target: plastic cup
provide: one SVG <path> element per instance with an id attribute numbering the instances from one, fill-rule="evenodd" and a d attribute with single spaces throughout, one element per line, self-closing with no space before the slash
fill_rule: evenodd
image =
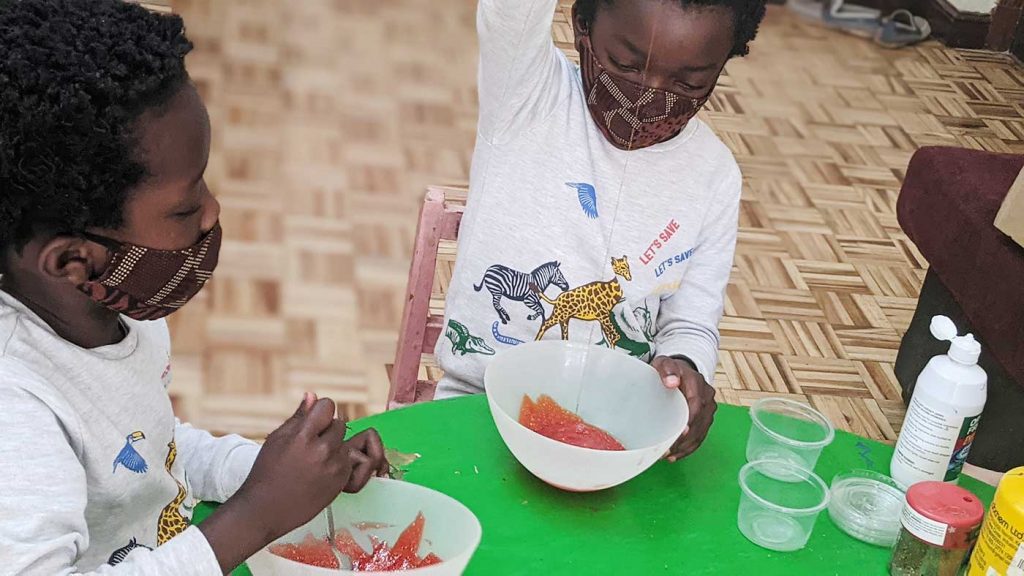
<path id="1" fill-rule="evenodd" d="M 799 550 L 805 547 L 820 513 L 828 506 L 829 492 L 825 482 L 811 471 L 792 463 L 783 461 L 762 460 L 749 463 L 742 468 L 739 475 L 741 494 L 738 512 L 738 525 L 742 534 L 753 543 L 766 549 L 783 552 Z"/>
<path id="2" fill-rule="evenodd" d="M 751 409 L 752 424 L 746 451 L 747 462 L 766 460 L 786 462 L 810 470 L 814 469 L 823 449 L 833 441 L 835 433 L 832 423 L 823 415 L 809 406 L 795 401 L 779 398 L 765 398 L 755 403 Z M 765 471 L 779 478 L 782 473 L 774 474 L 770 468 Z"/>

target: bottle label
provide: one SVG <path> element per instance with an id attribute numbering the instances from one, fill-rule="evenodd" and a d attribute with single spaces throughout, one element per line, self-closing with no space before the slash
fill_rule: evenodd
<path id="1" fill-rule="evenodd" d="M 996 497 L 984 522 L 980 538 L 970 560 L 969 576 L 988 576 L 993 573 L 999 576 L 1024 576 L 1024 524 L 1020 523 L 1021 517 L 1015 511 L 1015 501 L 1010 499 L 1017 496 L 1011 487 L 1001 485 Z"/>
<path id="2" fill-rule="evenodd" d="M 944 481 L 949 481 L 956 480 L 960 475 L 974 441 L 980 420 L 980 416 L 976 416 L 972 418 L 965 418 L 955 444 L 953 453 L 948 464 Z"/>
<path id="3" fill-rule="evenodd" d="M 915 510 L 909 504 L 904 507 L 901 519 L 902 526 L 910 533 L 919 539 L 935 546 L 943 546 L 946 544 L 947 536 L 950 527 L 946 524 L 932 520 L 922 515 Z"/>
<path id="4" fill-rule="evenodd" d="M 904 424 L 897 443 L 895 459 L 927 480 L 950 481 L 958 478 L 974 438 L 980 416 L 976 415 L 966 418 L 953 414 L 945 414 L 926 405 L 915 396 L 911 401 Z"/>
<path id="5" fill-rule="evenodd" d="M 1024 575 L 1024 542 L 1019 547 L 1008 568 L 1008 576 L 1019 576 Z"/>

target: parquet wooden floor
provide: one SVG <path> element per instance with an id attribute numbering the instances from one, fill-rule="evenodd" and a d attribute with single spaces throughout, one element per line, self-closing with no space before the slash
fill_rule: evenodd
<path id="1" fill-rule="evenodd" d="M 352 415 L 381 410 L 386 392 L 385 366 L 393 357 L 418 207 L 426 185 L 466 181 L 475 131 L 475 3 L 471 0 L 331 0 L 220 2 L 209 0 L 173 0 L 197 46 L 188 64 L 210 107 L 215 133 L 208 181 L 221 198 L 226 238 L 217 277 L 200 299 L 173 319 L 176 403 L 184 416 L 203 426 L 258 435 L 267 432 L 291 412 L 303 389 L 328 394 L 347 404 Z M 766 395 L 786 395 L 813 403 L 843 428 L 878 439 L 893 439 L 904 415 L 892 366 L 928 265 L 896 224 L 895 202 L 909 157 L 920 146 L 938 144 L 1024 154 L 1024 71 L 1003 55 L 951 50 L 934 43 L 902 51 L 885 51 L 859 39 L 822 29 L 774 7 L 750 57 L 731 62 L 703 117 L 735 152 L 746 178 L 738 249 L 722 324 L 722 353 L 716 381 L 722 402 L 746 404 Z M 553 26 L 559 46 L 572 50 L 566 0 Z M 436 305 L 440 309 L 454 246 L 443 247 Z"/>

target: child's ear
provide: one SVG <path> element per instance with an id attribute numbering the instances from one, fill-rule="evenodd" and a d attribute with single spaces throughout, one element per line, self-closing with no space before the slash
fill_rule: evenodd
<path id="1" fill-rule="evenodd" d="M 572 11 L 572 20 L 574 35 L 574 40 L 575 46 L 578 52 L 580 51 L 582 39 L 590 34 L 589 25 L 581 16 L 575 3 L 573 4 Z"/>
<path id="2" fill-rule="evenodd" d="M 46 276 L 52 279 L 63 279 L 75 285 L 79 285 L 98 276 L 98 273 L 106 268 L 108 259 L 107 250 L 103 247 L 79 237 L 67 236 L 58 236 L 45 242 L 39 251 L 38 260 L 38 270 Z"/>

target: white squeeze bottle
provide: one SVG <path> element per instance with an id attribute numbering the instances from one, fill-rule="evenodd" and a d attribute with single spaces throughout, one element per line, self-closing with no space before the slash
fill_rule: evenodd
<path id="1" fill-rule="evenodd" d="M 972 445 L 987 395 L 987 374 L 977 363 L 982 349 L 971 333 L 958 337 L 956 325 L 946 316 L 934 316 L 930 326 L 931 334 L 938 339 L 951 342 L 948 354 L 933 357 L 918 377 L 891 464 L 891 477 L 907 488 L 921 481 L 957 481 Z"/>

